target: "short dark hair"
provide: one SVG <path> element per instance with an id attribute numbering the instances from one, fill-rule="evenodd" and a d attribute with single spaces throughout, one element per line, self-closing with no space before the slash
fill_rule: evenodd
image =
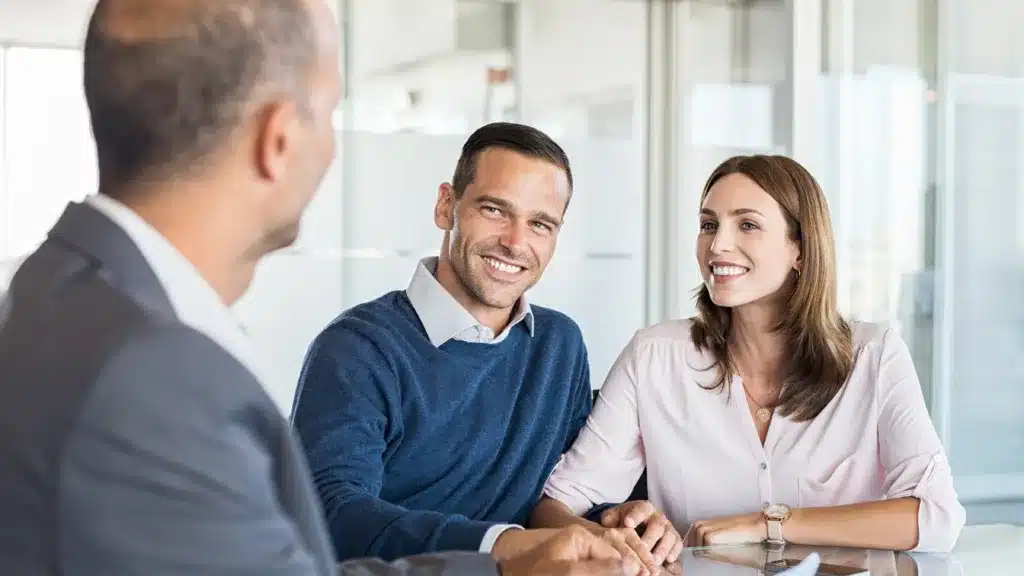
<path id="1" fill-rule="evenodd" d="M 89 24 L 84 47 L 84 87 L 97 149 L 101 187 L 118 186 L 140 177 L 164 178 L 197 167 L 235 132 L 242 122 L 246 107 L 261 90 L 293 94 L 301 107 L 308 107 L 309 83 L 317 54 L 317 39 L 311 13 L 302 0 L 231 0 L 199 1 L 187 7 L 168 8 L 155 1 L 148 7 L 119 8 L 117 0 L 99 0 Z M 145 27 L 146 34 L 129 29 L 127 35 L 114 24 L 118 11 L 130 11 L 123 25 Z"/>
<path id="2" fill-rule="evenodd" d="M 479 154 L 489 148 L 500 148 L 512 151 L 528 157 L 547 161 L 565 171 L 571 195 L 573 187 L 573 178 L 569 160 L 563 149 L 542 131 L 526 125 L 507 122 L 494 122 L 486 125 L 476 130 L 465 142 L 453 176 L 452 184 L 455 198 L 459 200 L 474 178 Z"/>

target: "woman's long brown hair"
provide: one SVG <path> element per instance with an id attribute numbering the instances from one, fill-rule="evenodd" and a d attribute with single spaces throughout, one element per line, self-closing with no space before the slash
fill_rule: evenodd
<path id="1" fill-rule="evenodd" d="M 802 264 L 793 289 L 774 329 L 785 336 L 785 357 L 790 359 L 777 407 L 780 414 L 798 421 L 807 421 L 817 416 L 839 391 L 849 376 L 853 363 L 853 346 L 850 326 L 838 313 L 834 236 L 825 197 L 813 176 L 796 161 L 784 156 L 753 155 L 733 157 L 725 161 L 711 174 L 703 190 L 701 206 L 715 182 L 728 175 L 739 173 L 749 178 L 780 204 L 788 222 L 792 238 L 799 244 Z M 691 327 L 691 338 L 697 347 L 710 353 L 716 361 L 709 368 L 719 367 L 721 376 L 709 390 L 722 389 L 737 371 L 728 344 L 731 322 L 731 310 L 713 304 L 707 286 L 701 285 L 696 296 L 697 315 Z"/>

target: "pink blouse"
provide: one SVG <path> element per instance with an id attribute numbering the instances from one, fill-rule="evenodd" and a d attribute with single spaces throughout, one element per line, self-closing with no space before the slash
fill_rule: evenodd
<path id="1" fill-rule="evenodd" d="M 665 322 L 637 332 L 612 367 L 591 416 L 571 450 L 558 463 L 543 491 L 580 515 L 599 503 L 625 501 L 646 466 L 649 498 L 681 532 L 698 520 L 759 511 L 768 503 L 783 503 L 795 508 L 831 506 L 912 496 L 920 499 L 918 551 L 945 552 L 953 547 L 965 522 L 965 512 L 954 489 L 949 463 L 929 416 L 909 350 L 897 332 L 872 323 L 852 323 L 856 362 L 848 382 L 817 417 L 801 424 L 775 414 L 762 447 L 738 376 L 730 384 L 730 393 L 701 389 L 714 383 L 716 370 L 698 370 L 711 365 L 711 358 L 691 344 L 689 320 Z"/>

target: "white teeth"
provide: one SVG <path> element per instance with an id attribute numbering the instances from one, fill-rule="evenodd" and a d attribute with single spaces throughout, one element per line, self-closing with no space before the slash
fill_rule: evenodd
<path id="1" fill-rule="evenodd" d="M 738 266 L 715 266 L 713 269 L 713 273 L 718 276 L 736 276 L 744 274 L 749 270 Z"/>
<path id="2" fill-rule="evenodd" d="M 492 267 L 498 270 L 508 273 L 517 273 L 522 271 L 522 267 L 507 264 L 491 258 L 484 258 L 485 262 Z"/>

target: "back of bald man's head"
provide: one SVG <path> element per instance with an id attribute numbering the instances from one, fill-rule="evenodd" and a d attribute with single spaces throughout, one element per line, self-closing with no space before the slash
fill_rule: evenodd
<path id="1" fill-rule="evenodd" d="M 202 168 L 215 152 L 231 139 L 259 99 L 285 95 L 304 107 L 318 56 L 317 34 L 306 0 L 99 0 L 89 25 L 84 48 L 84 85 L 97 147 L 101 187 L 108 194 L 140 179 L 169 179 L 178 174 Z"/>

